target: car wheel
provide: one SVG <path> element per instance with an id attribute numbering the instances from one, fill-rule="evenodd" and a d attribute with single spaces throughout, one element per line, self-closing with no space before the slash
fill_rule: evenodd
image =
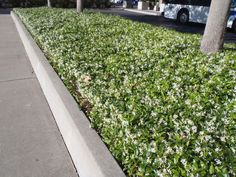
<path id="1" fill-rule="evenodd" d="M 236 32 L 236 20 L 234 20 L 232 27 L 232 30 L 235 34 Z"/>
<path id="2" fill-rule="evenodd" d="M 177 19 L 180 24 L 184 24 L 188 23 L 189 19 L 189 14 L 187 10 L 183 10 L 178 13 L 178 18 Z"/>

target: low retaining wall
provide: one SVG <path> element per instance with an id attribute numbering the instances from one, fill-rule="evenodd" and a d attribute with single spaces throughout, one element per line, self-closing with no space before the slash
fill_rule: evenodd
<path id="1" fill-rule="evenodd" d="M 107 148 L 100 138 L 96 131 L 91 128 L 88 119 L 80 109 L 75 101 L 62 82 L 49 63 L 46 58 L 33 39 L 25 27 L 15 13 L 11 11 L 11 15 L 14 21 L 29 58 L 35 73 L 50 107 L 55 119 L 66 145 L 80 177 L 125 177 L 125 175 Z"/>

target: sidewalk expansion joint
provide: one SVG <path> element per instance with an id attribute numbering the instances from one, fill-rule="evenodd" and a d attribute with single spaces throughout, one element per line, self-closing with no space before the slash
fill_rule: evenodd
<path id="1" fill-rule="evenodd" d="M 34 76 L 30 77 L 22 78 L 14 79 L 4 80 L 0 80 L 0 83 L 11 82 L 25 80 L 32 80 L 37 78 Z"/>

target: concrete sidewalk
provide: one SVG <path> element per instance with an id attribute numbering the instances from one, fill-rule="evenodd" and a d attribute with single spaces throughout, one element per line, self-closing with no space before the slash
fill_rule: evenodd
<path id="1" fill-rule="evenodd" d="M 0 10 L 0 177 L 74 177 L 78 176 L 54 119 L 52 114 L 28 59 L 25 50 L 9 13 Z"/>

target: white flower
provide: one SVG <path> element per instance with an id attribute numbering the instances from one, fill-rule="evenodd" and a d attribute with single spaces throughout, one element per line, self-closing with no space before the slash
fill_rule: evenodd
<path id="1" fill-rule="evenodd" d="M 211 138 L 211 136 L 207 135 L 204 137 L 205 141 L 209 141 Z"/>
<path id="2" fill-rule="evenodd" d="M 152 110 L 151 115 L 151 116 L 155 117 L 157 115 L 155 111 L 154 113 Z"/>
<path id="3" fill-rule="evenodd" d="M 186 159 L 181 159 L 181 162 L 185 167 L 187 163 Z"/>
<path id="4" fill-rule="evenodd" d="M 201 150 L 200 146 L 199 148 L 198 146 L 195 150 L 195 152 L 199 153 Z"/>
<path id="5" fill-rule="evenodd" d="M 200 157 L 203 157 L 203 152 L 201 150 L 200 154 Z"/>
<path id="6" fill-rule="evenodd" d="M 194 124 L 192 120 L 188 119 L 187 121 L 189 125 L 193 125 Z"/>
<path id="7" fill-rule="evenodd" d="M 168 147 L 166 151 L 167 154 L 171 154 L 173 151 L 171 147 Z"/>
<path id="8" fill-rule="evenodd" d="M 192 128 L 193 133 L 196 133 L 197 132 L 197 128 L 198 127 L 194 126 Z"/>
<path id="9" fill-rule="evenodd" d="M 222 142 L 226 142 L 226 137 L 224 136 L 222 137 L 220 137 L 220 138 Z"/>
<path id="10" fill-rule="evenodd" d="M 215 159 L 215 161 L 217 165 L 221 165 L 222 162 L 218 159 Z"/>
<path id="11" fill-rule="evenodd" d="M 173 115 L 174 120 L 175 119 L 178 118 L 178 115 L 174 114 L 176 115 Z"/>
<path id="12" fill-rule="evenodd" d="M 175 83 L 173 83 L 173 87 L 174 89 L 178 87 L 179 86 Z"/>
<path id="13" fill-rule="evenodd" d="M 204 132 L 202 131 L 199 132 L 200 135 L 204 135 Z"/>
<path id="14" fill-rule="evenodd" d="M 190 105 L 191 103 L 191 102 L 188 98 L 185 102 L 185 104 Z"/>

